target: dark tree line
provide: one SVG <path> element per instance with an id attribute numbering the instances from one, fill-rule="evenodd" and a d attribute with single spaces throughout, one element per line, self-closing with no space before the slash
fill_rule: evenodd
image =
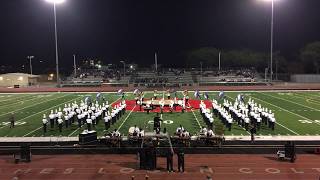
<path id="1" fill-rule="evenodd" d="M 233 50 L 222 50 L 212 47 L 202 47 L 204 48 L 194 49 L 189 51 L 185 54 L 186 68 L 199 68 L 201 62 L 204 69 L 209 68 L 217 68 L 219 64 L 219 52 L 221 52 L 221 68 L 250 68 L 254 67 L 260 72 L 264 72 L 265 68 L 270 68 L 270 53 L 258 52 L 249 49 Z M 298 57 L 290 60 L 281 55 L 279 51 L 274 52 L 273 57 L 273 69 L 275 73 L 276 69 L 279 73 L 315 73 L 319 74 L 320 68 L 320 42 L 316 42 L 308 44 L 300 50 Z"/>

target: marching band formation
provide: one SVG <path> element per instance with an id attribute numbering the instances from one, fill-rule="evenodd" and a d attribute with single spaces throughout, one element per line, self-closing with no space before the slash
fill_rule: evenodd
<path id="1" fill-rule="evenodd" d="M 177 98 L 177 94 L 175 92 L 175 96 L 172 100 L 170 90 L 168 89 L 165 94 L 163 91 L 163 94 L 162 98 L 158 98 L 158 91 L 156 90 L 154 90 L 153 97 L 149 100 L 145 100 L 144 96 L 144 92 L 135 90 L 134 93 L 135 97 L 136 105 L 139 105 L 139 110 L 142 111 L 147 111 L 147 113 L 157 108 L 155 107 L 158 106 L 160 107 L 160 113 L 163 113 L 164 107 L 167 106 L 169 107 L 170 111 L 171 112 L 176 111 L 176 107 L 178 106 L 182 107 L 183 114 L 188 106 L 188 101 L 189 99 L 188 92 L 186 89 L 183 93 L 183 97 L 184 96 L 182 100 Z M 167 99 L 164 98 L 164 93 L 165 95 L 166 93 Z"/>
<path id="2" fill-rule="evenodd" d="M 73 123 L 77 122 L 78 129 L 84 126 L 86 126 L 87 131 L 91 131 L 95 126 L 99 124 L 100 121 L 104 121 L 105 126 L 105 130 L 109 129 L 111 125 L 115 123 L 126 111 L 126 105 L 125 100 L 117 104 L 112 108 L 107 101 L 106 101 L 101 104 L 99 104 L 97 100 L 94 104 L 90 103 L 86 103 L 82 100 L 79 105 L 75 100 L 72 104 L 65 104 L 64 109 L 59 108 L 51 111 L 49 115 L 49 121 L 44 113 L 42 121 L 44 134 L 46 133 L 48 128 L 47 127 L 50 123 L 50 129 L 54 129 L 55 125 L 59 128 L 59 132 L 63 132 L 62 131 L 64 125 L 67 130 Z M 113 133 L 115 136 L 119 135 L 116 129 Z"/>
<path id="3" fill-rule="evenodd" d="M 223 98 L 223 103 L 220 105 L 216 99 L 212 99 L 212 108 L 207 106 L 203 100 L 200 100 L 200 113 L 204 121 L 207 125 L 207 128 L 202 127 L 200 131 L 201 134 L 209 137 L 214 136 L 214 117 L 218 117 L 225 126 L 228 131 L 231 131 L 233 123 L 249 131 L 252 126 L 259 131 L 263 124 L 272 130 L 274 130 L 276 121 L 274 114 L 272 111 L 255 102 L 250 97 L 247 103 L 244 102 L 242 96 L 239 94 L 233 103 L 228 100 Z M 48 117 L 44 113 L 42 121 L 44 134 L 46 133 L 49 125 L 51 130 L 58 126 L 59 132 L 62 132 L 63 128 L 68 129 L 73 124 L 77 123 L 78 128 L 85 127 L 89 132 L 102 120 L 104 123 L 105 130 L 109 129 L 126 111 L 126 103 L 123 97 L 121 102 L 111 107 L 108 102 L 103 99 L 103 103 L 101 104 L 97 101 L 94 103 L 89 103 L 82 101 L 78 104 L 75 100 L 73 103 L 65 104 L 63 109 L 59 108 L 51 111 Z M 136 99 L 136 104 L 140 106 L 140 110 L 145 109 L 153 110 L 155 106 L 160 106 L 160 112 L 162 115 L 164 106 L 165 106 L 164 93 L 162 98 L 160 100 L 156 89 L 151 100 L 144 101 L 144 93 L 141 91 L 135 91 Z M 171 110 L 171 112 L 175 110 L 176 106 L 181 106 L 183 111 L 187 107 L 189 98 L 187 89 L 183 93 L 183 99 L 178 100 L 176 95 L 172 100 L 170 90 L 166 90 L 166 94 L 167 98 L 166 102 Z M 187 132 L 180 124 L 175 133 L 180 137 L 189 137 L 191 133 Z M 131 134 L 139 136 L 144 136 L 144 131 L 135 126 L 131 130 Z M 120 137 L 120 132 L 116 129 L 112 132 L 111 136 Z M 200 95 L 195 93 L 195 97 Z M 154 101 L 158 101 L 156 105 L 155 105 Z M 210 97 L 206 93 L 207 98 Z"/>
<path id="4" fill-rule="evenodd" d="M 259 131 L 261 127 L 262 123 L 268 126 L 272 130 L 274 130 L 276 121 L 275 117 L 273 112 L 267 108 L 262 107 L 261 104 L 255 103 L 253 99 L 249 99 L 247 105 L 238 97 L 233 104 L 225 98 L 223 101 L 223 105 L 219 104 L 217 100 L 213 99 L 212 104 L 213 109 L 207 108 L 205 103 L 201 99 L 200 106 L 200 112 L 202 116 L 204 121 L 207 123 L 209 130 L 213 128 L 214 116 L 221 120 L 221 121 L 226 127 L 230 132 L 234 122 L 239 126 L 243 127 L 247 131 L 249 131 L 250 124 L 254 127 Z M 206 132 L 208 130 L 202 130 Z"/>

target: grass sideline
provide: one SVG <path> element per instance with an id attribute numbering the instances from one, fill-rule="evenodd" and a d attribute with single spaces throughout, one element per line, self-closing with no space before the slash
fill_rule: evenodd
<path id="1" fill-rule="evenodd" d="M 84 128 L 79 129 L 76 124 L 73 125 L 67 129 L 64 128 L 61 134 L 56 127 L 53 129 L 48 128 L 48 132 L 44 135 L 42 129 L 42 116 L 59 107 L 63 108 L 65 103 L 70 103 L 76 100 L 78 102 L 86 96 L 92 96 L 92 99 L 95 99 L 96 93 L 26 93 L 12 94 L 0 93 L 0 137 L 20 137 L 25 136 L 29 137 L 52 136 L 77 136 Z M 320 91 L 277 91 L 273 92 L 253 91 L 244 91 L 242 92 L 225 92 L 226 98 L 233 102 L 239 93 L 245 94 L 245 101 L 250 97 L 263 106 L 274 111 L 277 122 L 275 131 L 272 131 L 263 125 L 258 135 L 320 135 Z M 200 127 L 205 125 L 198 110 L 192 112 L 180 113 L 165 113 L 162 120 L 167 121 L 161 126 L 167 128 L 168 132 L 172 134 L 181 123 L 191 134 L 199 133 Z M 116 123 L 110 127 L 107 132 L 118 128 L 122 134 L 128 134 L 128 128 L 135 125 L 148 131 L 152 131 L 152 121 L 155 113 L 148 114 L 141 112 L 133 112 L 127 111 L 125 115 Z M 225 131 L 225 135 L 249 135 L 243 128 L 233 124 L 231 131 Z M 8 125 L 8 117 L 11 112 L 15 112 L 17 126 L 11 130 Z M 105 98 L 111 103 L 118 100 L 119 96 L 115 93 L 103 93 Z M 99 136 L 105 135 L 104 124 L 100 122 L 96 129 Z M 209 92 L 210 99 L 216 98 L 219 92 Z M 126 99 L 134 99 L 133 93 L 126 93 Z M 153 92 L 146 92 L 146 99 L 153 96 Z M 215 118 L 215 124 L 221 123 L 219 119 Z M 178 96 L 182 98 L 182 93 L 178 91 Z M 190 92 L 191 98 L 194 92 Z"/>

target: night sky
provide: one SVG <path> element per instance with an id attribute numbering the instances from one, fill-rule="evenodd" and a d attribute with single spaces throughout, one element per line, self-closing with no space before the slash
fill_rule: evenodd
<path id="1" fill-rule="evenodd" d="M 269 52 L 271 8 L 271 3 L 257 0 L 67 0 L 64 4 L 57 5 L 60 60 L 61 67 L 65 69 L 72 66 L 73 54 L 77 54 L 78 58 L 98 58 L 107 63 L 116 63 L 123 59 L 129 62 L 153 64 L 154 51 L 158 51 L 159 63 L 176 66 L 185 65 L 181 60 L 181 54 L 192 49 L 209 46 L 227 50 L 247 48 L 263 52 Z M 0 64 L 20 66 L 29 63 L 25 56 L 32 55 L 36 57 L 33 64 L 36 72 L 41 66 L 54 67 L 55 58 L 54 43 L 53 5 L 41 0 L 1 0 L 0 11 L 0 20 L 1 24 L 0 33 Z M 320 39 L 320 15 L 319 10 L 320 0 L 276 0 L 275 5 L 275 51 L 279 51 L 289 60 L 297 56 L 301 48 L 306 44 Z M 39 64 L 39 60 L 44 61 L 44 65 Z"/>

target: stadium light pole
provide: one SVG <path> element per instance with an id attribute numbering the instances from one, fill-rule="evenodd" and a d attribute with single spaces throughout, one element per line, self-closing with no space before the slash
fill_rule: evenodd
<path id="1" fill-rule="evenodd" d="M 271 32 L 270 36 L 271 40 L 270 45 L 270 82 L 272 82 L 273 78 L 273 44 L 274 28 L 274 1 L 275 1 L 277 0 L 259 0 L 261 1 L 265 1 L 269 2 L 271 1 L 271 12 L 272 10 L 271 15 Z"/>
<path id="2" fill-rule="evenodd" d="M 28 60 L 29 58 L 30 72 L 31 76 L 33 74 L 32 65 L 32 59 L 35 57 L 33 56 L 27 56 Z"/>
<path id="3" fill-rule="evenodd" d="M 123 74 L 125 79 L 125 61 L 121 61 L 119 62 L 123 63 L 124 67 L 124 73 Z"/>
<path id="4" fill-rule="evenodd" d="M 200 77 L 200 81 L 202 81 L 202 68 L 203 62 L 201 60 L 200 65 L 200 70 L 201 76 Z"/>
<path id="5" fill-rule="evenodd" d="M 53 4 L 54 12 L 54 21 L 55 37 L 55 48 L 56 64 L 56 72 L 57 86 L 60 87 L 59 69 L 59 57 L 58 48 L 57 31 L 57 20 L 56 9 L 56 5 L 59 4 L 63 3 L 66 0 L 45 0 L 48 2 Z"/>

